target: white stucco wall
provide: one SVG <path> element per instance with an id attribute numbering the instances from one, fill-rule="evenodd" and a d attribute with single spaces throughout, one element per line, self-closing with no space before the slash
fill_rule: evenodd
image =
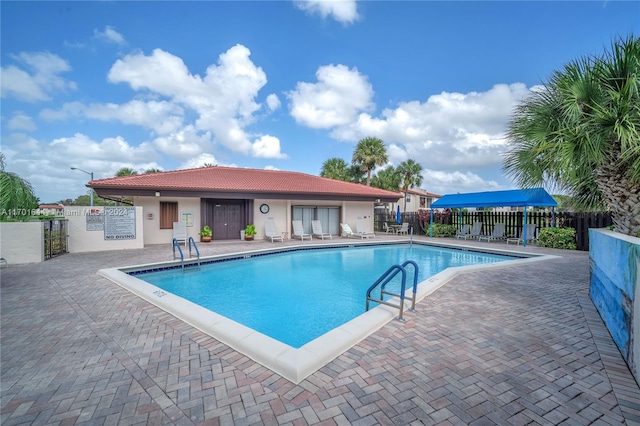
<path id="1" fill-rule="evenodd" d="M 87 231 L 87 216 L 91 211 L 104 213 L 104 207 L 100 206 L 66 206 L 64 210 L 65 219 L 68 219 L 68 249 L 70 253 L 128 249 L 138 249 L 144 247 L 143 215 L 143 209 L 140 207 L 136 207 L 136 239 L 120 240 L 105 240 L 105 235 L 104 231 Z"/>
<path id="2" fill-rule="evenodd" d="M 166 244 L 170 245 L 173 238 L 173 229 L 160 229 L 159 215 L 160 201 L 165 202 L 178 202 L 179 219 L 183 213 L 192 213 L 193 226 L 187 226 L 187 239 L 192 236 L 196 242 L 200 241 L 199 233 L 201 229 L 200 220 L 200 198 L 180 197 L 134 197 L 134 205 L 139 206 L 143 208 L 143 216 L 142 220 L 143 224 L 144 240 L 144 245 L 155 244 Z"/>
<path id="3" fill-rule="evenodd" d="M 265 239 L 265 224 L 266 220 L 274 220 L 278 232 L 287 232 L 290 237 L 292 225 L 291 224 L 291 200 L 274 200 L 256 199 L 254 202 L 254 210 L 253 215 L 257 233 L 255 239 Z M 266 214 L 261 213 L 259 209 L 262 204 L 267 204 L 269 207 L 269 212 Z M 299 203 L 294 203 L 297 205 L 304 205 Z"/>
<path id="4" fill-rule="evenodd" d="M 44 227 L 43 222 L 0 222 L 0 257 L 4 258 L 9 265 L 14 264 L 21 264 L 39 262 L 44 261 Z"/>
<path id="5" fill-rule="evenodd" d="M 355 232 L 356 228 L 356 220 L 360 219 L 364 220 L 365 232 L 374 232 L 373 207 L 374 207 L 372 202 L 344 202 L 342 210 L 342 223 L 347 223 Z"/>

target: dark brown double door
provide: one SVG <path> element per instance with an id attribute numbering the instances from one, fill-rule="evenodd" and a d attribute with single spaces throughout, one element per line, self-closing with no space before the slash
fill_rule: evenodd
<path id="1" fill-rule="evenodd" d="M 229 200 L 207 199 L 202 199 L 201 206 L 201 213 L 202 226 L 209 225 L 213 232 L 213 240 L 219 240 L 240 239 L 240 231 L 244 229 L 246 225 L 247 203 L 248 200 Z"/>

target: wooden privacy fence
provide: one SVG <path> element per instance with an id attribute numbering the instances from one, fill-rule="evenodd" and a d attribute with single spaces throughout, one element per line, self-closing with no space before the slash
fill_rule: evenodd
<path id="1" fill-rule="evenodd" d="M 576 230 L 576 244 L 578 250 L 589 250 L 589 243 L 588 232 L 589 228 L 603 228 L 612 224 L 610 212 L 571 212 L 567 213 L 561 212 L 555 214 L 555 224 L 552 223 L 553 217 L 551 212 L 533 211 L 527 213 L 527 225 L 532 224 L 538 228 L 557 227 L 572 228 Z M 506 223 L 506 235 L 520 235 L 523 224 L 524 216 L 523 212 L 501 212 L 483 211 L 463 212 L 462 214 L 448 210 L 434 212 L 434 223 L 453 225 L 460 228 L 460 217 L 463 224 L 479 221 L 483 223 L 483 234 L 489 234 L 496 223 Z M 422 228 L 419 213 L 415 212 L 401 213 L 401 222 L 408 222 L 413 229 L 413 233 L 417 235 L 424 235 L 425 233 Z M 396 213 L 375 213 L 374 218 L 375 231 L 384 232 L 384 222 L 391 223 L 396 223 Z M 426 220 L 425 226 L 428 227 L 429 210 L 423 210 L 423 216 Z"/>

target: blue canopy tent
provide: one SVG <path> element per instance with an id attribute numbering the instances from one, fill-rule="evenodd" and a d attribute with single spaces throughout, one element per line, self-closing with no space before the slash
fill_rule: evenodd
<path id="1" fill-rule="evenodd" d="M 438 208 L 490 207 L 495 207 L 512 206 L 523 207 L 524 213 L 523 235 L 526 235 L 527 219 L 527 207 L 533 206 L 542 207 L 552 207 L 552 213 L 557 204 L 553 197 L 542 188 L 484 192 L 457 194 L 448 194 L 435 201 L 431 204 L 430 227 L 430 236 L 433 237 L 433 209 Z M 523 245 L 526 246 L 526 238 Z M 459 215 L 462 216 L 462 210 Z"/>

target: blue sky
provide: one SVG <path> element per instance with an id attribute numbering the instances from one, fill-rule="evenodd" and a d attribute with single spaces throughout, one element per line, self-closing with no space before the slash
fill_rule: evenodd
<path id="1" fill-rule="evenodd" d="M 514 188 L 500 171 L 506 146 L 504 135 L 513 107 L 536 86 L 569 61 L 584 55 L 601 53 L 617 37 L 640 32 L 640 1 L 579 2 L 327 1 L 61 2 L 1 2 L 1 139 L 7 169 L 30 181 L 42 202 L 52 202 L 86 193 L 87 174 L 69 169 L 74 166 L 94 173 L 94 178 L 112 177 L 119 168 L 176 170 L 210 163 L 241 167 L 268 168 L 318 174 L 325 159 L 339 157 L 350 163 L 356 141 L 371 135 L 384 140 L 393 166 L 411 157 L 424 167 L 422 189 L 439 194 Z"/>

